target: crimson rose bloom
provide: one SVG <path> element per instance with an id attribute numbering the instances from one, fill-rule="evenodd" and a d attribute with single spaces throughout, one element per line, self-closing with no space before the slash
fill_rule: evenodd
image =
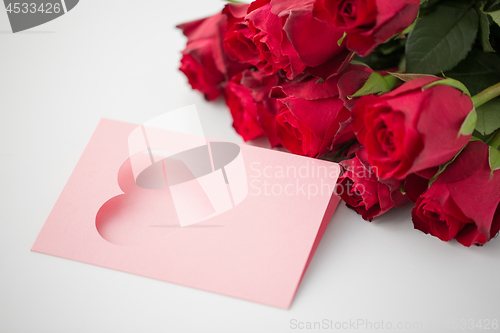
<path id="1" fill-rule="evenodd" d="M 489 166 L 489 159 L 488 146 L 480 141 L 474 141 L 469 143 L 465 149 L 459 155 L 418 199 L 416 205 L 412 211 L 413 224 L 415 228 L 446 241 L 456 238 L 458 242 L 466 246 L 477 245 L 483 245 L 498 233 L 500 229 L 500 170 L 494 171 L 491 179 L 491 170 Z"/>
<path id="2" fill-rule="evenodd" d="M 276 114 L 280 107 L 277 99 L 269 97 L 271 88 L 279 84 L 283 80 L 277 73 L 269 76 L 259 71 L 246 70 L 236 75 L 235 75 L 227 85 L 225 92 L 226 102 L 231 112 L 233 119 L 233 126 L 238 134 L 246 141 L 255 139 L 265 134 L 273 147 L 279 145 L 279 140 L 276 134 L 274 123 Z"/>
<path id="3" fill-rule="evenodd" d="M 182 53 L 181 65 L 180 69 L 186 76 L 192 88 L 198 90 L 203 93 L 206 99 L 210 101 L 215 99 L 220 96 L 224 88 L 224 84 L 231 77 L 251 65 L 231 60 L 225 53 L 222 47 L 222 38 L 227 28 L 227 15 L 219 13 L 210 17 L 178 25 L 178 26 L 188 38 L 187 46 Z M 234 6 L 230 4 L 229 7 Z"/>
<path id="4" fill-rule="evenodd" d="M 366 162 L 366 150 L 362 148 L 357 150 L 355 158 L 339 162 L 344 172 L 338 180 L 336 193 L 345 201 L 347 206 L 353 209 L 358 213 L 361 214 L 363 219 L 370 221 L 388 211 L 394 207 L 398 207 L 408 202 L 408 198 L 401 192 L 402 181 L 390 179 L 379 181 L 372 167 Z"/>
<path id="5" fill-rule="evenodd" d="M 312 16 L 314 0 L 257 0 L 251 3 L 246 17 L 254 35 L 253 40 L 260 54 L 260 63 L 256 66 L 269 75 L 282 69 L 287 73 L 287 78 L 293 79 L 309 67 L 314 68 L 324 64 L 324 66 L 310 72 L 318 73 L 326 78 L 337 73 L 346 65 L 346 59 L 349 55 L 344 46 L 340 46 L 336 43 L 342 36 L 343 32 L 332 28 L 327 22 L 323 22 Z"/>
<path id="6" fill-rule="evenodd" d="M 227 17 L 228 21 L 227 30 L 223 39 L 223 47 L 228 56 L 232 59 L 244 63 L 248 63 L 255 66 L 260 63 L 260 56 L 259 51 L 253 41 L 254 34 L 248 25 L 248 22 L 244 20 L 249 6 L 248 4 L 227 4 L 222 11 Z"/>
<path id="7" fill-rule="evenodd" d="M 378 178 L 389 178 L 404 179 L 407 175 L 429 168 L 441 165 L 452 159 L 467 143 L 472 135 L 459 135 L 462 123 L 473 108 L 472 100 L 459 90 L 445 85 L 436 85 L 423 91 L 423 87 L 437 80 L 437 77 L 421 77 L 409 81 L 393 91 L 379 96 L 370 95 L 361 97 L 352 110 L 353 117 L 352 126 L 359 142 L 366 147 L 370 164 L 376 167 Z"/>
<path id="8" fill-rule="evenodd" d="M 316 0 L 314 7 L 314 15 L 320 19 L 329 22 L 331 26 L 346 33 L 347 47 L 349 50 L 354 51 L 361 56 L 366 56 L 375 49 L 375 47 L 386 41 L 395 34 L 399 33 L 412 24 L 418 13 L 420 0 Z"/>
<path id="9" fill-rule="evenodd" d="M 309 76 L 283 85 L 278 88 L 273 89 L 272 95 L 276 97 L 282 103 L 282 107 L 276 118 L 276 130 L 282 145 L 292 153 L 312 157 L 318 157 L 328 152 L 335 152 L 344 145 L 355 138 L 350 122 L 351 113 L 344 105 L 339 90 L 346 91 L 346 89 L 339 87 L 339 82 L 343 76 L 352 73 L 357 74 L 349 80 L 347 90 L 355 91 L 363 86 L 367 76 L 366 72 L 371 71 L 367 66 L 351 65 L 341 74 L 321 83 L 317 78 Z"/>

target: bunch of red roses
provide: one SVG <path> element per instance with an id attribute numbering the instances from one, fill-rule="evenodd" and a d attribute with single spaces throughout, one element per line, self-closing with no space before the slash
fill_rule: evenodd
<path id="1" fill-rule="evenodd" d="M 231 112 L 236 132 L 246 141 L 265 135 L 273 147 L 281 145 L 293 153 L 306 156 L 339 159 L 344 172 L 338 181 L 337 192 L 348 205 L 369 221 L 391 209 L 411 201 L 416 204 L 411 214 L 415 228 L 446 241 L 454 239 L 466 246 L 484 244 L 500 231 L 500 102 L 500 84 L 491 85 L 500 81 L 500 58 L 492 53 L 500 40 L 500 1 L 496 0 L 257 0 L 249 4 L 227 4 L 221 12 L 211 17 L 179 25 L 188 39 L 180 67 L 194 89 L 200 90 L 208 101 L 223 96 Z M 478 66 L 487 72 L 473 78 Z M 442 74 L 443 79 L 431 74 Z"/>

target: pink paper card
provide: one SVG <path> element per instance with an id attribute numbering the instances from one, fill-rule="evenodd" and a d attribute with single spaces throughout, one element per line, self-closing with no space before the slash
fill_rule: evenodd
<path id="1" fill-rule="evenodd" d="M 333 194 L 340 169 L 337 164 L 243 144 L 225 143 L 176 132 L 103 119 L 98 126 L 32 247 L 32 251 L 43 253 L 265 304 L 282 308 L 289 308 L 302 278 L 339 201 L 339 197 Z"/>

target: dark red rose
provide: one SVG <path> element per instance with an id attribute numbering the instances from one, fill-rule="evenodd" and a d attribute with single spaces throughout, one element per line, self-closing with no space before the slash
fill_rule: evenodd
<path id="1" fill-rule="evenodd" d="M 282 69 L 287 73 L 287 78 L 292 79 L 299 75 L 307 68 L 317 68 L 313 72 L 328 77 L 339 72 L 345 64 L 350 52 L 345 52 L 344 45 L 340 46 L 336 43 L 342 36 L 343 32 L 334 29 L 326 22 L 321 21 L 312 16 L 314 0 L 258 0 L 251 3 L 246 19 L 247 19 L 254 35 L 253 40 L 260 53 L 260 62 L 257 67 L 268 74 L 272 74 Z"/>
<path id="2" fill-rule="evenodd" d="M 206 99 L 210 101 L 215 99 L 220 96 L 224 89 L 225 83 L 235 74 L 250 66 L 230 59 L 226 54 L 222 47 L 222 39 L 226 31 L 228 18 L 225 14 L 219 13 L 210 17 L 182 24 L 178 26 L 188 38 L 187 45 L 182 55 L 180 70 L 185 74 L 192 88 L 198 90 L 204 94 Z"/>
<path id="3" fill-rule="evenodd" d="M 445 85 L 436 85 L 430 88 L 423 90 L 425 86 L 439 79 L 435 77 L 422 77 L 412 80 L 390 92 L 380 96 L 370 95 L 361 97 L 352 110 L 352 126 L 359 142 L 366 147 L 370 164 L 376 167 L 378 178 L 389 178 L 404 179 L 407 175 L 446 163 L 454 157 L 469 141 L 472 135 L 460 135 L 459 132 L 462 124 L 473 108 L 471 99 L 459 90 Z"/>
<path id="4" fill-rule="evenodd" d="M 439 238 L 444 241 L 448 241 L 454 238 L 464 246 L 482 245 L 488 241 L 500 231 L 500 170 L 494 171 L 491 179 L 491 170 L 489 166 L 489 147 L 481 141 L 474 141 L 469 143 L 465 149 L 459 155 L 418 199 L 412 213 L 413 222 L 415 228 Z"/>
<path id="5" fill-rule="evenodd" d="M 358 213 L 361 214 L 363 219 L 370 221 L 390 210 L 391 208 L 401 206 L 409 201 L 407 197 L 401 193 L 402 181 L 390 179 L 379 181 L 372 167 L 366 162 L 366 150 L 362 148 L 357 150 L 356 155 L 354 158 L 340 162 L 343 170 L 343 174 L 338 180 L 336 189 L 336 193 L 345 201 L 347 206 L 353 209 Z"/>
<path id="6" fill-rule="evenodd" d="M 276 114 L 279 109 L 279 103 L 276 99 L 269 96 L 271 88 L 284 81 L 277 73 L 269 76 L 259 71 L 246 70 L 236 75 L 235 75 L 227 85 L 225 92 L 226 102 L 231 112 L 233 119 L 233 126 L 238 134 L 246 141 L 255 139 L 265 134 L 273 147 L 279 145 L 279 140 L 276 134 L 274 123 Z"/>
<path id="7" fill-rule="evenodd" d="M 414 0 L 316 0 L 314 7 L 314 15 L 320 19 L 330 23 L 331 26 L 346 33 L 347 47 L 349 50 L 357 52 L 361 56 L 366 56 L 380 44 L 385 42 L 392 36 L 399 33 L 412 24 L 418 13 L 420 1 Z"/>
<path id="8" fill-rule="evenodd" d="M 249 6 L 248 4 L 229 4 L 224 7 L 223 12 L 228 18 L 227 30 L 223 38 L 223 47 L 228 56 L 232 59 L 244 63 L 248 63 L 255 66 L 260 63 L 260 53 L 253 41 L 254 34 L 248 25 L 248 22 L 244 20 Z"/>
<path id="9" fill-rule="evenodd" d="M 348 88 L 357 90 L 363 85 L 366 79 L 366 72 L 371 70 L 365 66 L 351 65 L 341 74 L 325 81 L 321 82 L 315 77 L 310 76 L 283 84 L 281 87 L 273 89 L 273 95 L 282 103 L 282 107 L 276 118 L 276 130 L 282 145 L 293 153 L 311 157 L 318 157 L 328 152 L 336 152 L 347 143 L 355 138 L 351 125 L 351 112 L 345 107 L 338 90 L 346 91 L 344 88 L 339 89 L 339 82 L 343 76 L 353 72 L 358 74 L 352 77 Z"/>

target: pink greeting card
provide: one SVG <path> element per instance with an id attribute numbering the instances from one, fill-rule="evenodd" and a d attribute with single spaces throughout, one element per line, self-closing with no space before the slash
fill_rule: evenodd
<path id="1" fill-rule="evenodd" d="M 339 201 L 333 193 L 339 171 L 337 164 L 251 146 L 217 141 L 146 125 L 141 126 L 104 119 L 99 124 L 36 240 L 31 250 L 74 260 L 282 308 L 289 308 L 306 269 Z"/>

